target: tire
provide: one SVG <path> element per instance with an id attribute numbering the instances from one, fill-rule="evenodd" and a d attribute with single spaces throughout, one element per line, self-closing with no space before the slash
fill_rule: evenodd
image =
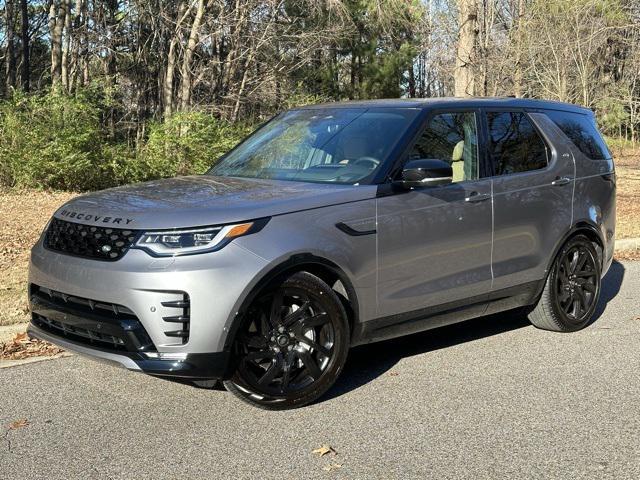
<path id="1" fill-rule="evenodd" d="M 343 368 L 349 349 L 349 325 L 345 308 L 337 295 L 324 281 L 307 272 L 298 272 L 274 285 L 256 298 L 248 310 L 234 341 L 234 349 L 236 365 L 234 374 L 224 382 L 225 388 L 240 399 L 256 407 L 271 410 L 283 410 L 304 406 L 318 399 L 333 385 Z"/>
<path id="2" fill-rule="evenodd" d="M 591 241 L 583 235 L 578 235 L 568 240 L 556 256 L 546 280 L 543 292 L 538 302 L 528 316 L 533 325 L 542 329 L 560 332 L 568 332 L 580 330 L 589 324 L 597 305 L 601 288 L 601 268 L 598 255 Z"/>

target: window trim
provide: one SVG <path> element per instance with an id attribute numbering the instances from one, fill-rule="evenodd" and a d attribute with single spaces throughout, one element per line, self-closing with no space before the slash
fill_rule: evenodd
<path id="1" fill-rule="evenodd" d="M 485 177 L 481 177 L 481 179 L 486 179 L 511 178 L 515 176 L 539 173 L 552 170 L 556 162 L 555 150 L 544 133 L 529 114 L 528 109 L 517 107 L 485 107 L 487 108 L 480 108 L 485 138 L 484 139 L 484 147 L 486 155 L 486 168 L 485 173 L 490 174 Z M 491 160 L 490 147 L 490 138 L 488 120 L 488 113 L 522 113 L 526 117 L 545 146 L 547 153 L 547 163 L 545 167 L 536 169 L 499 175 L 495 174 L 493 161 Z"/>
<path id="2" fill-rule="evenodd" d="M 479 178 L 472 180 L 466 180 L 441 186 L 442 187 L 447 187 L 451 185 L 463 185 L 471 182 L 475 182 L 485 179 L 482 175 L 485 172 L 487 159 L 487 151 L 485 143 L 485 133 L 483 129 L 481 114 L 481 109 L 478 107 L 449 107 L 442 106 L 430 109 L 427 109 L 423 119 L 420 123 L 415 133 L 406 146 L 402 153 L 390 169 L 385 183 L 390 183 L 397 177 L 408 160 L 408 156 L 411 151 L 420 138 L 430 122 L 434 117 L 440 114 L 473 113 L 475 117 L 477 139 L 478 169 Z"/>

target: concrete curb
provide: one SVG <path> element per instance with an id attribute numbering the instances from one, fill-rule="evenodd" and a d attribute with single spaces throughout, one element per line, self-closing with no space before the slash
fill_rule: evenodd
<path id="1" fill-rule="evenodd" d="M 616 239 L 615 244 L 615 251 L 640 250 L 640 238 L 628 238 L 624 239 Z"/>
<path id="2" fill-rule="evenodd" d="M 15 360 L 0 360 L 0 369 L 8 368 L 45 361 L 50 360 L 72 356 L 71 352 L 63 352 L 56 355 L 50 356 L 36 356 L 23 359 Z"/>

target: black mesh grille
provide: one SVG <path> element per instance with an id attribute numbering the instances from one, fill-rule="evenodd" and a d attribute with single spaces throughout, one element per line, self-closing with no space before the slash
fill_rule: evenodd
<path id="1" fill-rule="evenodd" d="M 73 255 L 101 260 L 114 261 L 122 257 L 137 238 L 139 232 L 131 230 L 85 225 L 61 220 L 54 218 L 51 223 L 46 233 L 44 242 L 46 247 L 53 250 Z"/>
<path id="2" fill-rule="evenodd" d="M 117 350 L 133 352 L 150 351 L 155 351 L 155 347 L 142 324 L 131 310 L 123 306 L 74 296 L 52 290 L 32 284 L 30 288 L 30 304 L 33 324 L 51 334 L 77 342 L 109 350 Z"/>

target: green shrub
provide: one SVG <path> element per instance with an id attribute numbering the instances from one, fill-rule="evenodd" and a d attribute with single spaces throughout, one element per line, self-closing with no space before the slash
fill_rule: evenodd
<path id="1" fill-rule="evenodd" d="M 232 124 L 201 112 L 176 113 L 163 122 L 150 123 L 148 140 L 139 150 L 137 164 L 129 167 L 130 179 L 137 180 L 203 173 L 217 161 L 221 156 L 232 148 L 251 131 L 251 127 L 243 124 Z"/>
<path id="2" fill-rule="evenodd" d="M 50 188 L 64 190 L 94 190 L 133 182 L 173 176 L 205 172 L 217 159 L 234 146 L 252 129 L 246 124 L 232 124 L 201 112 L 178 113 L 164 122 L 153 122 L 148 125 L 148 137 L 137 147 L 108 139 L 101 121 L 106 115 L 108 107 L 94 89 L 88 89 L 73 96 L 52 92 L 41 95 L 25 95 L 17 92 L 11 99 L 0 103 L 0 186 Z"/>
<path id="3" fill-rule="evenodd" d="M 81 95 L 70 97 L 55 93 L 37 96 L 27 96 L 17 93 L 9 100 L 0 105 L 0 181 L 4 186 L 47 187 L 71 190 L 95 188 L 101 186 L 103 173 L 99 167 L 99 156 L 101 148 L 101 133 L 98 109 L 86 98 Z"/>

